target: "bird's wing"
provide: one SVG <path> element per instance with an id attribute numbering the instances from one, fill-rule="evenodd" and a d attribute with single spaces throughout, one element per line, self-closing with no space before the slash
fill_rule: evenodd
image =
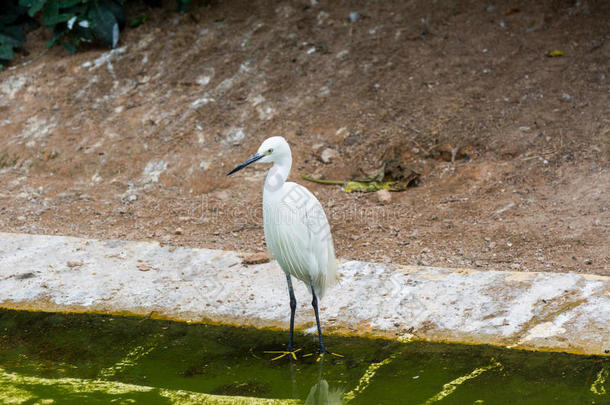
<path id="1" fill-rule="evenodd" d="M 266 239 L 270 249 L 284 271 L 309 284 L 309 276 L 313 278 L 317 296 L 323 296 L 326 289 L 332 285 L 336 279 L 336 263 L 333 242 L 329 224 L 323 209 L 316 197 L 304 187 L 295 183 L 286 183 L 286 189 L 271 216 L 266 215 L 265 226 Z"/>

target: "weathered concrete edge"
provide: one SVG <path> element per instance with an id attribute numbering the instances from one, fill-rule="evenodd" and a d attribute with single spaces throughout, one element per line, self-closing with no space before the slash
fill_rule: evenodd
<path id="1" fill-rule="evenodd" d="M 348 261 L 340 264 L 341 281 L 322 301 L 324 327 L 340 334 L 359 335 L 407 340 L 412 338 L 424 340 L 497 345 L 534 350 L 544 350 L 603 355 L 610 349 L 610 277 L 562 273 L 484 272 L 472 270 L 393 265 Z M 162 246 L 151 242 L 102 241 L 70 237 L 0 233 L 0 306 L 15 309 L 133 314 L 187 321 L 286 329 L 288 322 L 287 294 L 283 275 L 275 263 L 245 266 L 237 252 Z M 308 293 L 301 283 L 296 284 L 299 305 L 296 322 L 300 330 L 313 325 Z"/>

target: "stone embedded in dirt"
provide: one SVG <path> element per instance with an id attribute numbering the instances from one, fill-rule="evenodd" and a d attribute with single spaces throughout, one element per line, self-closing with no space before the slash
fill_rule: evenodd
<path id="1" fill-rule="evenodd" d="M 312 148 L 313 153 L 317 156 L 319 156 L 321 151 L 322 151 L 325 145 L 322 143 L 317 143 L 313 145 Z"/>
<path id="2" fill-rule="evenodd" d="M 266 263 L 270 261 L 269 255 L 265 252 L 258 252 L 252 254 L 246 255 L 243 259 L 243 264 L 249 265 L 250 264 L 259 264 Z"/>
<path id="3" fill-rule="evenodd" d="M 221 191 L 216 191 L 210 194 L 209 196 L 215 199 L 222 201 L 226 201 L 230 199 L 230 195 L 228 191 L 224 190 L 219 190 Z"/>
<path id="4" fill-rule="evenodd" d="M 142 180 L 146 183 L 157 183 L 161 174 L 167 169 L 168 164 L 161 159 L 157 159 L 148 162 L 142 174 Z"/>
<path id="5" fill-rule="evenodd" d="M 224 140 L 228 143 L 232 145 L 239 145 L 244 138 L 245 138 L 245 134 L 242 128 L 236 128 L 228 131 Z"/>
<path id="6" fill-rule="evenodd" d="M 174 232 L 175 235 L 183 235 L 184 232 L 182 228 L 177 228 Z"/>
<path id="7" fill-rule="evenodd" d="M 390 203 L 392 199 L 392 195 L 391 194 L 388 190 L 382 189 L 380 190 L 379 190 L 375 193 L 378 201 L 383 204 L 388 204 Z"/>
<path id="8" fill-rule="evenodd" d="M 78 267 L 83 265 L 83 262 L 72 261 L 68 261 L 67 264 L 67 266 L 71 268 Z"/>
<path id="9" fill-rule="evenodd" d="M 333 149 L 329 148 L 325 148 L 322 152 L 320 156 L 321 161 L 326 164 L 330 163 L 334 160 L 339 157 L 339 153 Z"/>
<path id="10" fill-rule="evenodd" d="M 358 12 L 354 12 L 354 11 L 349 13 L 349 18 L 350 22 L 354 23 L 358 21 L 360 18 L 360 16 Z"/>

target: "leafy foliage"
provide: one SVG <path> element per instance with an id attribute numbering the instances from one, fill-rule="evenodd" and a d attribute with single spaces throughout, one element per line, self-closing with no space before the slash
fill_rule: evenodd
<path id="1" fill-rule="evenodd" d="M 116 47 L 119 37 L 119 31 L 125 26 L 126 18 L 123 6 L 124 0 L 2 0 L 0 4 L 0 63 L 5 63 L 14 57 L 13 49 L 22 45 L 25 41 L 25 29 L 39 21 L 53 32 L 52 39 L 46 43 L 48 47 L 58 44 L 62 45 L 71 52 L 75 52 L 82 42 L 98 41 L 110 47 Z"/>
<path id="2" fill-rule="evenodd" d="M 0 2 L 0 65 L 5 63 L 13 58 L 13 48 L 20 46 L 25 42 L 25 33 L 22 29 L 35 24 L 34 20 L 28 16 L 26 8 L 19 5 L 19 0 L 6 0 Z"/>
<path id="3" fill-rule="evenodd" d="M 26 31 L 41 24 L 53 31 L 52 39 L 47 42 L 47 47 L 60 44 L 71 52 L 75 52 L 81 43 L 97 41 L 105 45 L 113 48 L 117 45 L 120 30 L 126 25 L 126 15 L 123 5 L 126 0 L 0 0 L 0 68 L 14 58 L 14 49 L 24 44 L 26 37 Z M 190 0 L 175 0 L 177 12 L 185 13 L 189 6 Z M 130 27 L 136 27 L 145 22 L 147 16 L 139 16 L 129 22 Z M 143 0 L 149 6 L 161 6 L 161 0 Z"/>

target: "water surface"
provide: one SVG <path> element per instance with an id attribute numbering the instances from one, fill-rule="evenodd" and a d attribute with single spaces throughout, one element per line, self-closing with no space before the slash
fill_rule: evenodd
<path id="1" fill-rule="evenodd" d="M 79 404 L 138 403 L 153 404 L 220 403 L 224 404 L 287 403 L 417 404 L 610 404 L 610 359 L 604 357 L 532 352 L 503 349 L 488 346 L 452 345 L 418 342 L 402 343 L 378 339 L 352 338 L 329 336 L 326 342 L 328 349 L 345 357 L 328 355 L 318 362 L 316 339 L 312 336 L 299 334 L 294 338 L 301 354 L 314 354 L 294 362 L 287 357 L 272 361 L 273 355 L 264 352 L 284 349 L 289 335 L 282 332 L 116 316 L 85 314 L 66 314 L 0 310 L 0 403 L 32 404 L 36 403 Z"/>

